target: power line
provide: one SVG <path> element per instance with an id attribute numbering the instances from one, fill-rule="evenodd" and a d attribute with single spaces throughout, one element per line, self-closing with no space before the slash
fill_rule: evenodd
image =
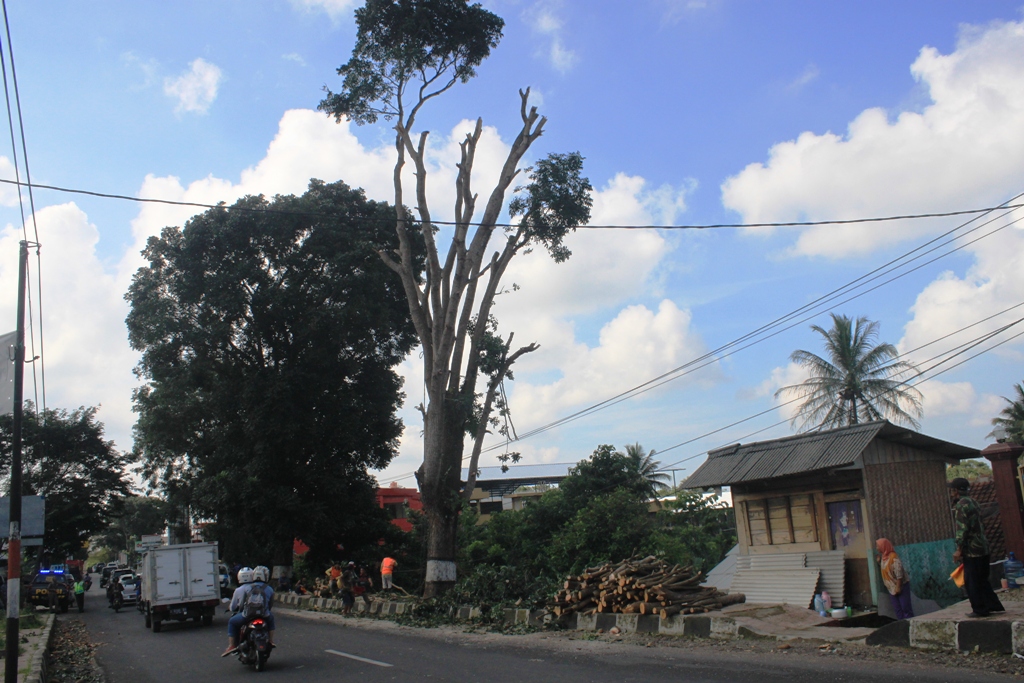
<path id="1" fill-rule="evenodd" d="M 918 373 L 917 378 L 1012 327 L 1024 321 L 1024 317 L 985 333 L 924 360 L 923 363 L 929 363 L 945 356 L 950 356 Z M 798 397 L 793 399 L 780 403 L 724 426 L 663 449 L 656 451 L 659 455 L 708 437 L 800 401 L 804 397 Z M 904 352 L 895 357 L 892 362 L 926 348 L 1024 306 L 1022 301 Z M 659 471 L 666 471 L 677 465 L 705 454 L 707 450 L 659 468 Z M 785 419 L 739 438 L 744 439 L 750 436 L 787 423 L 791 419 Z M 946 372 L 980 355 L 976 355 L 910 386 L 915 386 Z M 402 480 L 415 475 L 414 471 L 385 480 L 381 483 Z M 992 347 L 994 348 L 1022 336 L 1018 334 Z M 895 388 L 906 385 L 915 377 L 898 384 Z M 469 456 L 463 458 L 464 463 Z"/>
<path id="2" fill-rule="evenodd" d="M 1004 204 L 999 206 L 955 211 L 830 220 L 740 223 L 654 225 L 594 225 L 576 226 L 577 230 L 691 230 L 822 226 L 835 225 L 847 225 L 962 216 L 976 214 L 984 214 L 1001 208 L 1005 209 L 1022 208 L 1024 204 Z M 155 198 L 147 198 L 14 180 L 0 179 L 2 183 L 65 193 L 135 202 L 206 209 L 221 209 L 252 213 L 264 213 L 331 218 L 341 214 L 296 211 L 228 205 L 224 203 L 212 204 Z M 480 227 L 483 223 L 431 220 L 433 225 L 454 226 L 461 225 Z M 492 223 L 488 227 L 515 228 L 520 227 L 513 223 Z M 386 222 L 382 219 L 363 218 L 364 222 Z M 403 219 L 387 219 L 388 224 Z M 408 218 L 408 222 L 418 222 Z"/>
<path id="3" fill-rule="evenodd" d="M 1024 219 L 1021 217 L 1000 226 L 987 233 L 841 301 L 835 302 L 842 295 L 855 290 L 923 257 L 1012 213 L 1012 208 L 960 235 L 952 237 L 900 264 L 911 255 L 943 239 L 980 218 L 976 217 L 934 238 L 877 268 L 795 310 L 768 323 L 741 337 L 704 354 L 641 384 L 554 421 L 520 434 L 517 440 L 522 440 L 564 425 L 642 394 L 701 369 L 741 351 L 772 338 L 821 314 L 826 308 L 834 308 L 861 297 L 1004 229 Z M 820 309 L 794 322 L 790 322 L 798 315 L 814 308 Z M 482 452 L 488 452 L 498 449 L 503 445 L 492 445 Z M 770 334 L 763 334 L 774 328 L 778 328 Z"/>
<path id="4" fill-rule="evenodd" d="M 956 348 L 960 350 L 930 367 L 925 370 L 921 371 L 922 375 L 933 370 L 970 350 L 991 339 L 995 336 L 1024 321 L 1024 317 L 1004 326 L 992 332 L 982 335 L 951 350 L 933 357 L 931 360 L 946 355 Z M 953 365 L 911 384 L 909 380 L 902 382 L 889 390 L 894 391 L 902 386 L 916 387 L 964 364 L 977 357 L 1024 335 L 1024 330 L 995 344 Z M 657 452 L 660 454 L 665 452 L 702 439 L 736 425 L 753 419 L 770 411 L 763 411 L 757 414 L 736 422 L 724 428 L 718 429 L 693 438 Z M 663 471 L 706 454 L 715 449 L 710 449 L 682 459 L 660 468 L 659 471 Z M 793 421 L 790 419 L 786 419 L 775 423 L 753 433 L 758 433 L 781 425 Z M 777 405 L 773 409 L 785 406 L 802 399 L 798 398 Z M 740 438 L 740 440 L 747 438 L 750 434 Z M 967 328 L 962 328 L 957 332 L 961 331 Z M 917 348 L 924 348 L 926 345 Z M 928 344 L 935 343 L 934 341 Z"/>
<path id="5" fill-rule="evenodd" d="M 38 229 L 25 134 L 10 27 L 6 5 L 6 0 L 2 1 L 5 33 L 7 41 L 7 52 L 10 57 L 11 85 L 13 85 L 26 182 L 22 184 L 18 157 L 6 64 L 6 59 L 0 45 L 0 69 L 2 73 L 12 149 L 12 157 L 15 170 L 19 207 L 21 216 L 23 236 L 28 243 L 26 214 L 21 188 L 25 186 L 28 191 L 31 217 L 35 241 L 37 267 L 36 271 L 37 291 L 37 301 L 39 309 L 39 356 L 35 352 L 35 333 L 31 281 L 26 284 L 27 292 L 29 320 L 29 336 L 32 359 L 32 376 L 36 411 L 39 415 L 39 390 L 41 382 L 43 401 L 42 419 L 45 423 L 46 403 L 44 337 L 41 277 L 41 260 Z M 39 376 L 38 378 L 35 360 L 39 358 Z"/>

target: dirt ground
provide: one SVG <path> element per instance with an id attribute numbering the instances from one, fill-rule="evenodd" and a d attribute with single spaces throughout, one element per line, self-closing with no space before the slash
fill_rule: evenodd
<path id="1" fill-rule="evenodd" d="M 53 645 L 48 660 L 47 683 L 103 683 L 104 677 L 95 660 L 96 645 L 91 641 L 83 622 L 75 620 L 62 620 L 58 618 L 53 639 Z"/>

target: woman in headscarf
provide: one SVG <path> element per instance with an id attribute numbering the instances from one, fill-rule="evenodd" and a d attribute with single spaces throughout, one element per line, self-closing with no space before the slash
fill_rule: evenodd
<path id="1" fill-rule="evenodd" d="M 878 552 L 883 582 L 890 595 L 890 599 L 897 619 L 908 619 L 914 616 L 911 600 L 911 592 L 907 573 L 891 542 L 887 539 L 881 538 L 876 541 L 876 548 Z"/>

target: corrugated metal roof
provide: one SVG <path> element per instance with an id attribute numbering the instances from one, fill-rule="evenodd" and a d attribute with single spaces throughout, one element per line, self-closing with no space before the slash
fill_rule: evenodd
<path id="1" fill-rule="evenodd" d="M 776 604 L 791 604 L 806 608 L 810 607 L 817 588 L 820 572 L 817 568 L 758 569 L 753 568 L 744 570 L 737 569 L 729 592 L 736 593 L 744 593 L 747 603 Z"/>
<path id="2" fill-rule="evenodd" d="M 782 554 L 752 555 L 741 556 L 737 563 L 737 568 L 744 570 L 748 569 L 765 570 L 798 569 L 806 568 L 806 553 L 784 553 Z"/>
<path id="3" fill-rule="evenodd" d="M 888 422 L 873 422 L 839 429 L 799 435 L 768 441 L 731 446 L 709 452 L 707 460 L 685 481 L 684 487 L 699 488 L 768 479 L 852 464 Z"/>
<path id="4" fill-rule="evenodd" d="M 833 607 L 844 607 L 845 583 L 845 550 L 835 550 L 806 553 L 806 566 L 820 569 L 821 573 L 817 592 L 828 591 Z"/>
<path id="5" fill-rule="evenodd" d="M 769 479 L 853 464 L 872 440 L 877 437 L 908 445 L 948 460 L 979 457 L 979 450 L 936 439 L 882 420 L 836 429 L 797 435 L 769 441 L 733 445 L 710 451 L 707 459 L 682 485 L 689 488 L 702 488 Z"/>

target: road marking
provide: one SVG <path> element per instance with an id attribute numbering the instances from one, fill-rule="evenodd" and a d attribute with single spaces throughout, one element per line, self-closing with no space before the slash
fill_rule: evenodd
<path id="1" fill-rule="evenodd" d="M 382 667 L 391 667 L 394 665 L 387 663 L 378 661 L 338 651 L 331 649 L 327 649 L 326 652 L 332 654 L 370 664 Z"/>

